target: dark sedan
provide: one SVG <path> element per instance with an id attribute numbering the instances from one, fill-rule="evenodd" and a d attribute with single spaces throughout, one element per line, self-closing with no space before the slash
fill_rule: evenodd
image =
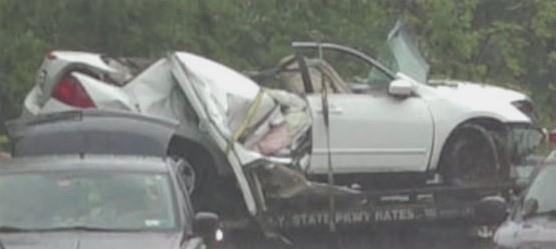
<path id="1" fill-rule="evenodd" d="M 217 216 L 206 213 L 193 214 L 185 185 L 177 173 L 177 166 L 172 160 L 154 157 L 106 156 L 79 155 L 81 156 L 53 156 L 17 159 L 0 161 L 0 248 L 10 249 L 21 248 L 52 248 L 61 249 L 141 248 L 173 249 L 182 248 L 204 248 L 207 244 L 212 245 L 217 238 Z"/>

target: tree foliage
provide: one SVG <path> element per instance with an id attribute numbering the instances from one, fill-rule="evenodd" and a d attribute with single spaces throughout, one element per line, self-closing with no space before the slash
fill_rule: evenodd
<path id="1" fill-rule="evenodd" d="M 556 29 L 556 2 L 551 0 L 519 1 L 493 0 L 486 1 L 472 0 L 346 0 L 342 1 L 320 0 L 161 0 L 56 0 L 42 1 L 0 0 L 0 110 L 13 117 L 18 114 L 24 95 L 34 83 L 35 71 L 44 55 L 52 49 L 83 50 L 119 55 L 157 57 L 170 50 L 184 50 L 198 53 L 222 62 L 240 70 L 257 69 L 273 65 L 281 58 L 291 52 L 288 45 L 295 40 L 321 40 L 346 44 L 372 54 L 378 53 L 388 31 L 399 18 L 409 24 L 432 67 L 434 76 L 473 80 L 506 86 L 530 93 L 538 104 L 545 124 L 552 122 L 556 104 Z"/>

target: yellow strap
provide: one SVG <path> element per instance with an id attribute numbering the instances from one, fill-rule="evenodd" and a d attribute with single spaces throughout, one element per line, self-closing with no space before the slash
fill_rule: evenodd
<path id="1" fill-rule="evenodd" d="M 233 134 L 227 146 L 226 151 L 226 155 L 230 154 L 229 153 L 233 148 L 235 143 L 243 134 L 248 127 L 252 120 L 262 101 L 263 92 L 264 92 L 262 87 L 257 94 L 254 101 L 251 104 L 248 110 L 246 117 L 238 128 Z"/>

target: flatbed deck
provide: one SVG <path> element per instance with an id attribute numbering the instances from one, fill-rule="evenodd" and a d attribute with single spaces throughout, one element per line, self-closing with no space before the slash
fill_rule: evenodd
<path id="1" fill-rule="evenodd" d="M 268 210 L 259 216 L 259 222 L 264 222 L 266 226 L 278 231 L 297 229 L 318 229 L 327 228 L 332 220 L 338 228 L 369 227 L 388 224 L 428 223 L 456 223 L 474 225 L 489 225 L 487 221 L 477 216 L 476 208 L 483 197 L 495 195 L 503 195 L 508 192 L 514 187 L 514 183 L 502 183 L 483 186 L 453 187 L 435 185 L 412 189 L 385 190 L 377 191 L 363 191 L 359 193 L 335 198 L 335 211 L 331 212 L 327 197 L 319 196 L 306 196 L 301 199 L 297 198 L 270 201 Z M 253 223 L 243 219 L 223 219 L 224 227 L 230 229 L 246 229 Z"/>

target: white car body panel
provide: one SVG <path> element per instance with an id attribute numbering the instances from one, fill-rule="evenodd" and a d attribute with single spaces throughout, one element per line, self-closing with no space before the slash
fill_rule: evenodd
<path id="1" fill-rule="evenodd" d="M 181 89 L 174 81 L 171 74 L 172 66 L 171 62 L 166 59 L 161 59 L 153 64 L 147 69 L 140 74 L 130 83 L 123 87 L 123 91 L 129 96 L 134 99 L 132 101 L 140 113 L 158 117 L 179 120 L 184 120 L 186 113 L 183 111 L 185 103 Z M 141 96 L 140 100 L 135 96 Z"/>
<path id="2" fill-rule="evenodd" d="M 75 110 L 77 108 L 66 104 L 54 98 L 48 98 L 44 104 L 40 105 L 39 103 L 39 99 L 42 95 L 42 91 L 37 84 L 27 95 L 24 101 L 24 106 L 23 110 L 22 117 L 38 115 L 39 114 L 50 113 L 55 112 Z"/>
<path id="3" fill-rule="evenodd" d="M 401 98 L 389 95 L 361 95 L 347 94 L 343 95 L 329 94 L 331 154 L 335 173 L 423 172 L 436 169 L 445 143 L 455 128 L 466 121 L 477 118 L 489 118 L 504 123 L 531 123 L 531 119 L 513 106 L 510 102 L 528 99 L 525 95 L 514 91 L 496 87 L 468 83 L 450 82 L 458 87 L 436 87 L 418 83 L 400 73 L 396 77 L 414 83 L 416 96 Z M 313 151 L 309 173 L 324 174 L 328 170 L 326 135 L 322 115 L 322 106 L 320 94 L 308 95 L 313 117 Z"/>
<path id="4" fill-rule="evenodd" d="M 410 97 L 406 99 L 399 99 L 386 95 L 381 96 L 342 94 L 330 94 L 328 98 L 329 104 L 331 154 L 335 173 L 405 172 L 422 172 L 426 170 L 431 151 L 433 137 L 433 125 L 431 115 L 425 102 L 417 97 Z M 313 114 L 313 154 L 309 173 L 323 174 L 328 170 L 326 134 L 323 119 L 321 99 L 320 95 L 310 95 L 308 97 Z"/>
<path id="5" fill-rule="evenodd" d="M 545 161 L 548 162 L 556 162 L 556 150 L 552 150 L 554 151 L 551 151 L 549 155 L 546 157 Z"/>
<path id="6" fill-rule="evenodd" d="M 518 233 L 522 225 L 516 222 L 512 221 L 505 221 L 496 232 L 493 238 L 493 240 L 497 245 L 502 246 L 506 248 L 517 248 L 519 245 Z M 539 232 L 536 228 L 534 232 Z"/>
<path id="7" fill-rule="evenodd" d="M 50 54 L 61 60 L 77 63 L 81 63 L 92 67 L 100 70 L 110 72 L 115 70 L 107 65 L 102 59 L 100 54 L 94 53 L 85 52 L 77 51 L 69 51 L 57 52 L 55 51 Z"/>
<path id="8" fill-rule="evenodd" d="M 129 95 L 124 92 L 120 87 L 118 87 L 104 83 L 103 82 L 81 73 L 73 72 L 71 75 L 78 79 L 82 86 L 88 94 L 97 108 L 102 109 L 111 109 L 131 111 L 137 111 Z"/>
<path id="9" fill-rule="evenodd" d="M 446 141 L 454 129 L 459 125 L 472 119 L 481 118 L 488 118 L 504 123 L 520 123 L 531 124 L 532 120 L 511 104 L 514 101 L 526 100 L 527 96 L 521 93 L 497 87 L 468 83 L 451 82 L 457 84 L 456 88 L 452 87 L 436 87 L 417 83 L 417 87 L 416 92 L 427 102 L 432 114 L 435 128 L 434 145 L 432 149 L 432 155 L 429 164 L 429 170 L 433 170 L 437 168 L 441 153 Z M 459 92 L 458 88 L 464 90 Z"/>
<path id="10" fill-rule="evenodd" d="M 60 79 L 70 68 L 81 67 L 95 72 L 110 73 L 115 73 L 116 71 L 105 63 L 102 59 L 101 55 L 95 53 L 71 51 L 53 51 L 46 56 L 41 65 L 37 73 L 35 86 L 27 95 L 24 102 L 24 108 L 23 115 L 37 115 L 35 114 L 54 111 L 71 110 L 75 108 L 52 99 L 51 95 L 54 88 Z M 89 83 L 89 77 L 85 75 L 73 72 L 74 77 L 77 74 L 87 78 L 86 82 L 82 84 L 85 87 L 93 101 L 93 103 L 96 98 L 98 102 L 97 106 L 103 106 L 106 102 L 107 104 L 118 102 L 118 104 L 129 103 L 124 99 L 129 97 L 122 95 L 121 91 L 113 91 L 104 86 L 106 83 L 100 81 Z"/>
<path id="11" fill-rule="evenodd" d="M 45 104 L 43 108 L 41 109 L 39 113 L 42 114 L 64 111 L 69 111 L 78 109 L 78 108 L 68 105 L 56 99 L 52 98 L 50 98 Z"/>
<path id="12" fill-rule="evenodd" d="M 266 115 L 271 113 L 277 108 L 277 104 L 267 94 L 261 93 L 261 102 L 256 112 L 254 112 L 252 117 L 248 117 L 248 110 L 253 102 L 257 97 L 261 89 L 255 82 L 243 75 L 231 69 L 212 61 L 199 56 L 183 52 L 179 52 L 174 55 L 185 65 L 191 86 L 195 88 L 195 93 L 204 107 L 204 111 L 208 114 L 218 130 L 228 139 L 231 139 L 233 133 L 238 131 L 246 119 L 250 118 L 255 123 L 270 123 Z M 185 85 L 180 83 L 184 91 L 187 95 L 189 92 Z M 264 128 L 267 125 L 259 125 Z"/>
<path id="13" fill-rule="evenodd" d="M 224 76 L 232 76 L 232 78 L 227 78 L 229 84 L 238 83 L 249 79 L 240 77 L 234 78 L 233 75 L 234 72 L 219 64 L 195 55 L 187 53 L 177 53 L 172 56 L 172 74 L 176 79 L 186 95 L 201 120 L 201 129 L 205 130 L 214 140 L 219 147 L 224 151 L 228 145 L 230 134 L 222 133 L 223 123 L 223 118 L 212 104 L 215 102 L 208 102 L 202 98 L 211 93 L 206 91 L 209 86 L 203 84 L 208 81 L 199 81 L 198 79 L 206 79 L 215 75 Z M 242 145 L 238 143 L 234 143 L 234 153 L 227 153 L 226 156 L 231 166 L 247 206 L 248 211 L 254 216 L 257 212 L 257 208 L 253 193 L 248 183 L 242 168 L 241 167 L 253 161 L 241 161 L 247 159 L 238 155 L 246 154 L 241 152 Z M 199 67 L 209 69 L 206 71 L 195 71 Z M 250 157 L 249 160 L 256 160 Z M 231 81 L 233 78 L 237 82 Z M 232 75 L 226 74 L 231 72 Z"/>
<path id="14" fill-rule="evenodd" d="M 99 54 L 85 52 L 65 51 L 53 51 L 45 58 L 38 72 L 37 79 L 37 83 L 42 91 L 37 100 L 39 104 L 44 104 L 50 96 L 54 86 L 63 75 L 69 67 L 76 67 L 81 66 L 93 71 L 109 73 L 115 73 L 114 69 L 110 67 L 104 62 Z"/>
<path id="15" fill-rule="evenodd" d="M 41 112 L 41 109 L 44 109 L 39 103 L 38 97 L 42 95 L 39 85 L 35 85 L 31 90 L 26 96 L 24 100 L 22 116 L 35 115 Z"/>
<path id="16" fill-rule="evenodd" d="M 85 90 L 95 105 L 99 109 L 111 109 L 137 112 L 137 111 L 129 95 L 120 88 L 102 82 L 83 74 L 75 72 L 71 74 L 80 81 L 81 85 Z M 36 85 L 27 96 L 24 103 L 25 109 L 24 115 L 33 114 L 56 112 L 74 110 L 78 108 L 66 104 L 54 98 L 48 98 L 41 108 L 38 103 L 38 102 L 42 92 Z"/>

